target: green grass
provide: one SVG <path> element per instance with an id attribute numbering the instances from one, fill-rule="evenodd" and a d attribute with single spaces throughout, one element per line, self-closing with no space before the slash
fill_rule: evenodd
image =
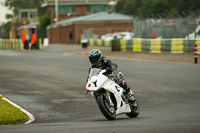
<path id="1" fill-rule="evenodd" d="M 29 117 L 22 112 L 22 111 L 8 103 L 7 101 L 3 100 L 1 96 L 0 97 L 0 125 L 9 125 L 20 124 L 25 122 L 29 120 Z"/>

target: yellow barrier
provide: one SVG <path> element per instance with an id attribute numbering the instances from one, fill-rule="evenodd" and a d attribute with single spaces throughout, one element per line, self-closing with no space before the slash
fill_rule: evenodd
<path id="1" fill-rule="evenodd" d="M 20 50 L 21 46 L 20 48 L 20 44 L 21 44 L 19 39 L 17 39 L 16 41 L 15 39 L 17 46 L 17 50 Z"/>
<path id="2" fill-rule="evenodd" d="M 105 40 L 104 43 L 106 47 L 110 46 L 110 41 L 109 40 Z"/>
<path id="3" fill-rule="evenodd" d="M 126 40 L 121 39 L 120 42 L 121 46 L 121 50 L 122 52 L 126 52 Z"/>
<path id="4" fill-rule="evenodd" d="M 93 46 L 94 45 L 93 40 L 93 38 L 91 38 L 89 39 L 90 43 L 90 46 Z"/>
<path id="5" fill-rule="evenodd" d="M 24 50 L 24 45 L 21 39 L 19 40 L 20 44 L 20 50 Z"/>
<path id="6" fill-rule="evenodd" d="M 150 42 L 150 53 L 161 53 L 161 40 L 159 39 L 151 39 Z"/>
<path id="7" fill-rule="evenodd" d="M 39 38 L 39 49 L 41 49 L 42 45 L 42 40 L 43 39 Z"/>
<path id="8" fill-rule="evenodd" d="M 199 55 L 200 53 L 200 38 L 196 38 L 195 44 L 197 44 L 198 52 Z"/>
<path id="9" fill-rule="evenodd" d="M 171 53 L 184 53 L 183 50 L 183 39 L 181 38 L 174 38 L 176 39 L 172 39 L 171 46 Z"/>
<path id="10" fill-rule="evenodd" d="M 9 40 L 7 38 L 4 43 L 4 49 L 8 49 Z"/>
<path id="11" fill-rule="evenodd" d="M 14 40 L 8 39 L 7 40 L 6 45 L 6 49 L 11 49 L 13 41 Z"/>
<path id="12" fill-rule="evenodd" d="M 142 39 L 140 38 L 134 38 L 133 41 L 133 52 L 141 52 L 142 50 Z"/>
<path id="13" fill-rule="evenodd" d="M 3 43 L 1 38 L 0 40 L 0 49 L 4 48 L 3 47 Z"/>
<path id="14" fill-rule="evenodd" d="M 184 53 L 190 53 L 194 52 L 194 44 L 197 44 L 198 46 L 198 54 L 200 54 L 200 38 L 192 39 L 188 40 L 188 39 L 181 38 L 167 39 L 147 39 L 137 38 L 133 38 L 133 40 L 116 40 L 119 41 L 115 44 L 119 44 L 118 51 L 120 50 L 124 52 L 128 51 L 139 52 L 158 53 L 167 52 L 179 54 Z M 110 41 L 104 41 L 100 39 L 97 40 L 97 43 L 95 42 L 90 38 L 90 45 L 93 46 L 95 45 L 100 46 L 109 46 Z M 112 50 L 115 51 L 114 47 L 113 46 L 115 45 L 110 45 L 112 46 Z"/>
<path id="15" fill-rule="evenodd" d="M 99 39 L 97 41 L 97 46 L 102 46 L 102 41 L 103 40 Z"/>
<path id="16" fill-rule="evenodd" d="M 0 49 L 9 49 L 20 50 L 24 50 L 24 47 L 22 42 L 21 39 L 1 39 L 0 42 Z"/>

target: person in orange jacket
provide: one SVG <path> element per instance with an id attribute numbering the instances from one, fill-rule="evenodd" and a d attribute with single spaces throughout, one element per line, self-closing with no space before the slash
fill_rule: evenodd
<path id="1" fill-rule="evenodd" d="M 29 44 L 29 51 L 31 48 L 31 46 L 35 44 L 36 40 L 36 35 L 34 30 L 32 31 L 31 42 Z"/>
<path id="2" fill-rule="evenodd" d="M 26 39 L 26 33 L 21 33 L 21 34 L 22 41 L 23 45 Z"/>

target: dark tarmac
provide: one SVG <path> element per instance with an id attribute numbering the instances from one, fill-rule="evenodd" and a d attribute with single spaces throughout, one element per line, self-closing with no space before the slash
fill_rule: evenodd
<path id="1" fill-rule="evenodd" d="M 0 50 L 0 94 L 14 102 L 30 112 L 35 116 L 36 120 L 31 125 L 0 126 L 0 133 L 53 133 L 57 132 L 76 133 L 103 133 L 130 133 L 137 132 L 141 133 L 152 132 L 162 132 L 195 133 L 200 132 L 200 81 L 200 66 L 190 63 L 182 63 L 179 61 L 175 62 L 154 60 L 131 59 L 126 57 L 118 58 L 115 56 L 109 55 L 110 58 L 119 65 L 119 71 L 123 72 L 128 84 L 133 90 L 139 102 L 140 108 L 140 114 L 138 118 L 131 119 L 124 115 L 119 115 L 115 121 L 108 121 L 101 113 L 95 101 L 90 95 L 86 95 L 85 85 L 88 72 L 89 62 L 86 55 L 88 49 L 81 50 L 81 47 L 53 45 L 40 51 L 33 50 L 31 51 L 20 51 Z M 109 49 L 102 48 L 104 51 L 109 53 Z M 190 59 L 192 55 L 183 55 Z M 160 56 L 170 58 L 171 55 Z M 121 57 L 122 52 L 117 55 Z"/>

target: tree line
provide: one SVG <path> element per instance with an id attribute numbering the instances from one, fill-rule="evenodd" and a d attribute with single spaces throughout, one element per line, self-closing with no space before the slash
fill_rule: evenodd
<path id="1" fill-rule="evenodd" d="M 177 16 L 185 17 L 186 16 L 190 13 L 193 12 L 200 12 L 200 0 L 118 0 L 116 8 L 117 12 L 134 16 L 145 17 L 153 16 L 162 17 L 166 17 L 170 15 Z"/>

